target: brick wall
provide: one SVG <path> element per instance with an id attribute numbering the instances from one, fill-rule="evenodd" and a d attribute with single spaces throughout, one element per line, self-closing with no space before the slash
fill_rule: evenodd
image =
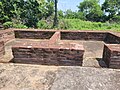
<path id="1" fill-rule="evenodd" d="M 71 66 L 75 65 L 74 66 L 78 65 L 76 66 L 81 66 L 82 64 L 83 57 L 84 51 L 83 47 L 82 47 L 78 49 L 66 48 L 63 46 L 57 47 L 49 46 L 51 47 L 42 48 L 41 46 L 37 46 L 37 47 L 33 45 L 34 46 L 29 47 L 28 48 L 26 44 L 26 46 L 20 46 L 16 45 L 18 46 L 13 46 L 12 49 L 14 57 L 13 62 L 18 63 L 29 63 L 34 64 L 49 65 L 54 65 L 67 66 L 71 65 Z"/>
<path id="2" fill-rule="evenodd" d="M 14 36 L 14 31 L 12 30 L 1 30 L 0 33 L 0 59 L 2 59 L 4 54 L 5 54 L 5 44 L 10 41 L 16 38 Z"/>
<path id="3" fill-rule="evenodd" d="M 64 40 L 90 40 L 103 41 L 108 44 L 120 44 L 120 36 L 117 36 L 113 34 L 105 32 L 92 32 L 88 31 L 90 32 L 61 32 L 61 39 Z"/>
<path id="4" fill-rule="evenodd" d="M 61 32 L 61 39 L 64 40 L 92 40 L 103 41 L 106 37 L 106 33 L 104 32 Z"/>
<path id="5" fill-rule="evenodd" d="M 21 30 L 14 30 L 15 36 L 15 38 L 28 39 L 50 39 L 55 32 L 53 31 L 33 31 L 35 30 L 31 31 L 23 30 L 25 31 Z"/>
<path id="6" fill-rule="evenodd" d="M 108 45 L 104 45 L 103 59 L 108 67 L 113 68 L 120 68 L 120 45 L 118 44 L 106 44 Z"/>
<path id="7" fill-rule="evenodd" d="M 108 33 L 104 41 L 108 44 L 120 44 L 120 36 L 117 36 L 113 34 L 109 33 Z"/>
<path id="8" fill-rule="evenodd" d="M 50 44 L 58 44 L 56 43 L 60 41 L 60 36 L 61 36 L 59 31 L 56 31 L 52 37 L 50 38 L 49 43 Z"/>
<path id="9" fill-rule="evenodd" d="M 48 31 L 30 30 L 31 31 L 23 30 L 15 30 L 15 36 L 16 38 L 33 39 L 47 39 L 49 40 L 44 40 L 44 42 L 34 42 L 28 43 L 28 41 L 26 45 L 23 41 L 22 43 L 15 46 L 13 46 L 13 48 L 14 62 L 27 63 L 32 63 L 48 65 L 82 65 L 83 56 L 84 52 L 84 49 L 80 47 L 78 49 L 78 47 L 76 48 L 77 44 L 79 47 L 79 44 L 75 43 L 74 44 L 70 42 L 66 44 L 65 43 L 63 40 L 90 40 L 103 41 L 108 44 L 111 45 L 112 44 L 116 44 L 112 46 L 112 48 L 116 48 L 116 46 L 120 48 L 120 34 L 118 35 L 116 35 L 110 32 L 92 31 Z M 103 59 L 109 67 L 113 66 L 114 61 L 110 62 L 112 58 L 113 61 L 113 57 L 111 57 L 111 55 L 114 55 L 116 51 L 114 53 L 110 47 L 109 49 L 107 44 L 107 47 L 106 45 L 104 46 Z M 114 57 L 119 58 L 119 52 L 120 50 L 118 49 L 119 50 L 117 54 Z M 117 62 L 116 65 L 120 63 L 118 62 Z M 23 45 L 23 43 L 25 44 Z M 17 46 L 19 47 L 16 47 Z M 24 51 L 21 51 L 22 50 Z M 29 51 L 26 51 L 27 50 Z M 79 53 L 76 53 L 77 52 Z M 77 60 L 78 59 L 80 60 Z"/>

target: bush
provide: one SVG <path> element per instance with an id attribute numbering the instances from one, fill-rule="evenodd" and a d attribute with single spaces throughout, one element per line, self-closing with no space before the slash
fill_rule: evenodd
<path id="1" fill-rule="evenodd" d="M 85 21 L 78 19 L 61 19 L 59 22 L 59 27 L 57 28 L 62 29 L 77 30 L 109 30 L 116 31 L 120 31 L 120 24 L 114 23 L 115 24 L 111 24 L 107 22 L 106 23 L 98 22 Z"/>
<path id="2" fill-rule="evenodd" d="M 50 22 L 49 24 L 44 20 L 42 20 L 37 23 L 37 28 L 44 29 L 50 29 L 52 26 Z"/>
<path id="3" fill-rule="evenodd" d="M 58 28 L 61 29 L 69 29 L 70 25 L 70 23 L 66 20 L 63 19 L 59 21 L 59 23 Z"/>
<path id="4" fill-rule="evenodd" d="M 24 29 L 28 28 L 26 25 L 22 24 L 14 24 L 13 27 L 15 28 Z"/>
<path id="5" fill-rule="evenodd" d="M 120 24 L 120 16 L 116 15 L 114 15 L 112 19 L 111 23 L 116 23 Z"/>
<path id="6" fill-rule="evenodd" d="M 4 30 L 5 29 L 12 28 L 13 26 L 13 22 L 9 22 L 11 21 L 3 23 Z"/>

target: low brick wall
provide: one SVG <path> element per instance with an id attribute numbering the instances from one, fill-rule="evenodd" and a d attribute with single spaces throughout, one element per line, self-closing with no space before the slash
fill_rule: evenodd
<path id="1" fill-rule="evenodd" d="M 25 63 L 34 64 L 49 65 L 53 65 L 68 66 L 81 66 L 82 64 L 83 59 L 84 49 L 82 45 L 73 46 L 69 47 L 67 45 L 67 47 L 63 45 L 53 45 L 49 46 L 51 45 L 45 47 L 39 44 L 33 43 L 35 44 L 26 43 L 28 44 L 20 43 L 22 44 L 17 44 L 12 47 L 13 56 L 14 56 L 13 62 L 18 63 Z"/>
<path id="2" fill-rule="evenodd" d="M 89 32 L 91 31 L 87 32 L 83 31 L 84 32 L 80 31 L 82 32 L 61 32 L 61 39 L 64 40 L 91 40 L 104 41 L 104 40 L 106 37 L 106 32 Z"/>
<path id="3" fill-rule="evenodd" d="M 108 67 L 113 68 L 119 68 L 120 70 L 120 45 L 118 44 L 106 44 L 108 45 L 104 45 L 103 59 Z"/>
<path id="4" fill-rule="evenodd" d="M 9 30 L 1 30 L 0 33 L 0 59 L 2 59 L 4 54 L 5 54 L 5 44 L 10 41 L 16 38 L 14 36 L 14 31 L 12 30 L 7 29 Z"/>
<path id="5" fill-rule="evenodd" d="M 13 30 L 1 30 L 0 33 L 0 40 L 4 41 L 4 43 L 6 43 L 11 40 L 15 39 L 14 32 Z"/>
<path id="6" fill-rule="evenodd" d="M 110 44 L 120 44 L 120 36 L 115 35 L 111 33 L 108 33 L 104 41 L 105 43 Z"/>
<path id="7" fill-rule="evenodd" d="M 56 31 L 39 31 L 35 30 L 37 31 L 31 30 L 33 31 L 23 30 L 14 30 L 15 36 L 15 38 L 28 39 L 50 39 L 55 32 Z"/>
<path id="8" fill-rule="evenodd" d="M 0 60 L 2 58 L 5 53 L 4 41 L 0 41 Z"/>
<path id="9" fill-rule="evenodd" d="M 104 46 L 103 59 L 106 63 L 109 66 L 107 67 L 119 68 L 120 65 L 119 64 L 118 66 L 120 57 L 119 54 L 120 50 L 118 49 L 117 54 L 116 53 L 115 55 L 116 51 L 114 53 L 114 48 L 118 48 L 120 48 L 120 34 L 115 34 L 110 32 L 92 31 L 58 31 L 52 30 L 54 31 L 44 30 L 36 30 L 32 29 L 34 30 L 14 30 L 16 39 L 17 38 L 26 39 L 45 39 L 45 40 L 38 42 L 26 42 L 28 43 L 22 42 L 12 47 L 14 59 L 14 62 L 23 63 L 31 63 L 47 65 L 82 65 L 84 50 L 83 46 L 79 45 L 79 43 L 75 43 L 69 42 L 67 43 L 63 41 L 66 40 L 91 40 L 100 41 L 104 41 L 107 45 Z M 113 61 L 116 57 L 117 59 L 114 61 Z M 115 56 L 111 56 L 112 55 L 113 55 Z M 114 59 L 112 58 L 114 57 Z M 49 40 L 46 40 L 47 39 Z M 113 45 L 114 44 L 116 45 Z"/>
<path id="10" fill-rule="evenodd" d="M 87 31 L 83 32 L 61 32 L 61 39 L 64 40 L 90 40 L 103 41 L 108 44 L 120 44 L 120 36 L 118 36 L 108 32 L 94 32 L 90 31 L 86 32 Z"/>

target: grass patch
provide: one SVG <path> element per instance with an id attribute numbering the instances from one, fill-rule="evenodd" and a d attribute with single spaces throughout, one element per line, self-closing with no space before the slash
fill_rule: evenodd
<path id="1" fill-rule="evenodd" d="M 61 19 L 59 22 L 59 27 L 57 28 L 61 29 L 65 29 L 68 30 L 66 29 L 71 30 L 105 30 L 103 31 L 107 30 L 112 31 L 116 31 L 120 32 L 120 24 L 114 23 L 115 24 L 106 23 L 96 22 L 84 21 L 77 19 Z"/>

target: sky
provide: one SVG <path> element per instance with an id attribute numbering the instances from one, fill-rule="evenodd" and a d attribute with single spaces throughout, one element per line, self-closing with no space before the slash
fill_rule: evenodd
<path id="1" fill-rule="evenodd" d="M 78 10 L 77 5 L 79 5 L 80 1 L 81 2 L 85 0 L 58 0 L 58 10 L 61 10 L 66 11 L 67 9 L 71 9 L 73 11 L 77 11 Z M 105 0 L 100 0 L 100 4 L 102 4 L 104 1 Z"/>

